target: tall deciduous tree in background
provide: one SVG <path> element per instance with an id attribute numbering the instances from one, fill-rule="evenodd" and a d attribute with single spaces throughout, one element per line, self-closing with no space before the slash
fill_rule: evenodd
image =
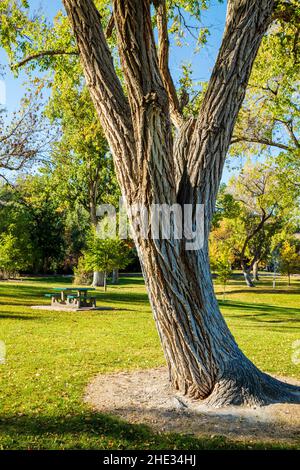
<path id="1" fill-rule="evenodd" d="M 60 138 L 55 144 L 52 154 L 51 171 L 54 179 L 59 182 L 58 186 L 61 192 L 61 198 L 66 200 L 70 204 L 77 203 L 87 211 L 92 226 L 96 229 L 99 221 L 97 214 L 97 205 L 111 203 L 117 204 L 119 196 L 119 191 L 114 171 L 112 158 L 108 146 L 86 88 L 81 89 L 74 86 L 72 77 L 65 77 L 63 84 L 52 96 L 47 114 L 62 126 L 62 134 Z M 93 286 L 102 286 L 104 282 L 104 274 L 96 270 L 93 275 Z"/>
<path id="2" fill-rule="evenodd" d="M 279 269 L 282 274 L 286 274 L 288 278 L 288 285 L 292 284 L 291 283 L 291 274 L 299 273 L 300 269 L 300 260 L 299 247 L 295 244 L 296 240 L 286 240 L 283 244 L 280 251 L 279 265 Z"/>
<path id="3" fill-rule="evenodd" d="M 273 153 L 279 154 L 276 160 L 281 168 L 285 168 L 285 180 L 297 183 L 299 179 L 298 165 L 300 148 L 300 109 L 299 105 L 300 41 L 300 3 L 294 0 L 290 2 L 282 2 L 277 9 L 277 22 L 273 24 L 269 34 L 264 37 L 252 71 L 245 99 L 236 124 L 232 141 L 231 154 L 241 155 L 246 153 L 252 155 L 256 153 L 260 154 L 273 148 Z M 294 8 L 286 10 L 286 4 L 293 4 Z"/>
<path id="4" fill-rule="evenodd" d="M 233 232 L 240 232 L 240 239 L 235 248 L 239 263 L 244 275 L 245 280 L 248 287 L 254 287 L 251 277 L 251 271 L 253 270 L 254 278 L 258 276 L 255 270 L 255 264 L 260 262 L 266 255 L 271 243 L 272 237 L 282 229 L 282 225 L 292 218 L 293 214 L 296 210 L 299 193 L 292 182 L 288 185 L 282 182 L 282 175 L 278 175 L 276 171 L 276 167 L 265 164 L 259 164 L 255 165 L 246 165 L 240 175 L 230 180 L 227 191 L 233 196 L 235 201 L 239 206 L 240 210 L 236 218 L 235 223 L 237 228 Z"/>
<path id="5" fill-rule="evenodd" d="M 217 406 L 227 404 L 260 404 L 275 400 L 299 400 L 299 388 L 284 384 L 259 371 L 245 356 L 238 347 L 221 314 L 214 293 L 209 265 L 208 248 L 208 236 L 224 162 L 237 116 L 243 100 L 251 69 L 261 41 L 271 20 L 274 4 L 273 0 L 229 0 L 225 30 L 221 47 L 198 116 L 184 119 L 168 65 L 168 42 L 166 2 L 162 0 L 153 1 L 156 12 L 158 35 L 158 47 L 155 42 L 152 26 L 150 0 L 116 0 L 112 1 L 114 26 L 116 30 L 118 47 L 127 94 L 125 94 L 119 81 L 101 23 L 101 17 L 92 0 L 63 0 L 74 30 L 88 86 L 114 157 L 118 180 L 128 204 L 139 203 L 147 207 L 154 203 L 205 204 L 205 245 L 197 251 L 185 251 L 185 240 L 145 240 L 135 235 L 135 241 L 142 264 L 155 319 L 169 369 L 170 379 L 174 387 L 184 394 Z M 172 125 L 177 129 L 173 134 Z"/>
<path id="6" fill-rule="evenodd" d="M 23 170 L 42 160 L 49 151 L 49 147 L 53 137 L 50 133 L 45 121 L 41 116 L 40 108 L 41 104 L 35 96 L 28 95 L 23 98 L 21 104 L 19 111 L 9 118 L 4 108 L 0 107 L 0 178 L 7 181 L 12 179 L 18 171 Z"/>

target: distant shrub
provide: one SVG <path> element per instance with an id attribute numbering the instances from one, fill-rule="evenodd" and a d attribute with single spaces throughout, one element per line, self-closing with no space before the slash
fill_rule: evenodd
<path id="1" fill-rule="evenodd" d="M 84 257 L 80 257 L 78 261 L 77 267 L 74 268 L 74 284 L 79 285 L 90 285 L 92 282 L 93 277 L 93 273 L 87 266 L 86 261 Z"/>
<path id="2" fill-rule="evenodd" d="M 25 270 L 28 265 L 28 261 L 25 259 L 21 249 L 18 246 L 18 240 L 15 236 L 10 233 L 3 233 L 0 237 L 0 278 L 3 279 L 16 278 L 20 270 Z"/>

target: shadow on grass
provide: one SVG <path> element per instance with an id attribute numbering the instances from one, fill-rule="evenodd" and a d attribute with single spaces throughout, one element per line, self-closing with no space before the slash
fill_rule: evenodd
<path id="1" fill-rule="evenodd" d="M 219 300 L 220 307 L 226 307 L 230 312 L 225 312 L 227 317 L 238 318 L 245 318 L 267 323 L 281 323 L 288 322 L 295 323 L 300 322 L 300 308 L 290 307 L 280 307 L 262 303 L 260 304 L 250 303 L 232 300 Z M 96 290 L 93 294 L 97 298 L 97 302 L 100 307 L 104 304 L 110 307 L 116 307 L 113 311 L 140 311 L 141 306 L 143 311 L 150 309 L 147 293 L 143 291 L 139 292 L 124 289 L 121 287 L 129 287 L 134 284 L 143 285 L 144 283 L 143 278 L 137 278 L 125 277 L 120 279 L 120 288 L 115 287 L 105 292 L 101 290 Z M 20 307 L 23 306 L 27 308 L 33 305 L 48 305 L 45 300 L 44 294 L 51 291 L 52 286 L 12 285 L 0 285 L 0 305 L 7 305 Z M 294 291 L 264 289 L 259 289 L 256 294 L 265 293 L 298 293 Z M 248 288 L 227 292 L 230 294 L 240 292 L 249 293 Z M 16 314 L 16 318 L 23 319 L 22 315 Z M 70 278 L 67 279 L 71 287 Z M 9 318 L 13 318 L 11 314 Z"/>
<path id="2" fill-rule="evenodd" d="M 290 307 L 284 307 L 276 306 L 265 304 L 261 304 L 247 303 L 238 301 L 228 300 L 220 300 L 219 303 L 220 307 L 230 307 L 231 309 L 235 309 L 249 311 L 249 310 L 256 311 L 262 311 L 266 314 L 274 314 L 278 313 L 289 316 L 294 315 L 299 315 L 299 322 L 300 320 L 300 308 Z"/>
<path id="3" fill-rule="evenodd" d="M 51 289 L 49 286 L 49 289 L 43 288 L 39 286 L 35 287 L 36 286 L 30 286 L 22 285 L 18 286 L 14 285 L 12 286 L 8 286 L 0 285 L 0 299 L 2 298 L 7 299 L 5 298 L 14 299 L 22 298 L 24 299 L 27 297 L 31 297 L 35 298 L 44 296 L 44 294 L 48 292 L 48 289 L 51 293 Z"/>
<path id="4" fill-rule="evenodd" d="M 1 311 L 0 314 L 0 321 L 1 319 L 8 320 L 17 320 L 15 319 L 24 320 L 39 320 L 40 318 L 40 317 L 33 315 L 28 314 L 28 315 L 12 313 L 10 312 L 5 312 Z"/>
<path id="5" fill-rule="evenodd" d="M 58 284 L 56 283 L 64 284 L 68 284 L 72 283 L 74 277 L 70 276 L 59 276 L 55 275 L 51 276 L 42 276 L 38 275 L 40 276 L 25 276 L 20 280 L 27 282 L 48 283 L 53 283 Z"/>
<path id="6" fill-rule="evenodd" d="M 247 287 L 239 289 L 232 290 L 228 290 L 227 294 L 231 295 L 232 294 L 240 294 L 244 293 L 248 294 L 250 293 L 265 294 L 270 294 L 274 295 L 281 294 L 289 295 L 296 294 L 300 295 L 300 291 L 299 287 L 293 289 L 293 288 L 288 289 L 286 288 L 284 289 L 280 287 L 278 289 L 268 288 L 262 288 L 259 286 L 252 288 L 247 288 Z M 221 295 L 221 293 L 218 294 Z"/>
<path id="7" fill-rule="evenodd" d="M 282 307 L 265 304 L 252 304 L 228 300 L 218 301 L 221 308 L 226 308 L 225 313 L 226 318 L 237 319 L 245 319 L 248 321 L 255 322 L 257 326 L 260 322 L 265 327 L 269 327 L 272 325 L 281 324 L 280 328 L 296 330 L 294 329 L 300 329 L 300 309 L 292 307 Z M 292 323 L 295 325 L 291 328 L 285 325 L 283 325 L 288 323 Z"/>
<path id="8" fill-rule="evenodd" d="M 97 301 L 98 299 L 101 303 L 101 300 L 107 303 L 120 303 L 139 304 L 144 304 L 149 302 L 148 299 L 148 295 L 145 293 L 135 293 L 137 292 L 131 293 L 119 291 L 117 292 L 108 292 L 102 295 L 97 296 Z"/>
<path id="9" fill-rule="evenodd" d="M 143 276 L 141 274 L 140 277 L 137 273 L 137 276 L 124 276 L 123 278 L 122 274 L 119 278 L 119 282 L 118 285 L 126 285 L 131 284 L 136 286 L 137 285 L 143 286 L 145 284 Z"/>
<path id="10" fill-rule="evenodd" d="M 38 415 L 30 416 L 0 415 L 0 432 L 2 427 L 7 439 L 12 438 L 13 444 L 10 448 L 20 448 L 18 441 L 22 443 L 21 447 L 52 449 L 51 443 L 55 444 L 58 438 L 61 448 L 78 449 L 84 448 L 93 449 L 107 448 L 108 440 L 110 449 L 178 449 L 182 450 L 221 449 L 246 449 L 248 444 L 237 443 L 227 440 L 224 436 L 204 437 L 196 437 L 185 434 L 171 434 L 156 433 L 145 425 L 131 424 L 113 416 L 90 412 L 64 416 L 48 416 Z M 278 448 L 283 446 L 273 444 L 255 444 L 251 442 L 251 448 Z M 30 436 L 36 436 L 33 441 Z M 40 436 L 40 440 L 35 439 Z"/>

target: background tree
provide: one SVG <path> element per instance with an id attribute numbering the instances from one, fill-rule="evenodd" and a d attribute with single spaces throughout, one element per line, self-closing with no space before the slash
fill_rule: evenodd
<path id="1" fill-rule="evenodd" d="M 291 216 L 291 208 L 295 207 L 296 195 L 293 187 L 287 188 L 282 186 L 281 179 L 273 168 L 265 164 L 259 164 L 246 166 L 239 176 L 231 180 L 228 189 L 240 206 L 239 220 L 243 234 L 238 252 L 239 261 L 245 278 L 246 283 L 249 287 L 253 287 L 253 282 L 251 278 L 251 272 L 266 255 L 272 239 L 276 232 L 280 230 L 284 219 Z"/>
<path id="2" fill-rule="evenodd" d="M 99 221 L 97 214 L 97 209 L 100 204 L 112 204 L 117 205 L 120 193 L 116 179 L 111 154 L 98 119 L 86 89 L 74 85 L 74 78 L 70 74 L 60 81 L 60 86 L 55 87 L 53 94 L 48 106 L 47 115 L 61 127 L 61 138 L 54 144 L 49 172 L 55 182 L 60 199 L 65 201 L 66 205 L 79 205 L 88 213 L 91 227 L 96 229 Z M 93 280 L 93 286 L 103 285 L 103 274 L 95 270 Z"/>
<path id="3" fill-rule="evenodd" d="M 40 109 L 41 104 L 36 97 L 29 95 L 22 100 L 19 111 L 9 118 L 4 108 L 0 109 L 0 177 L 5 180 L 15 178 L 17 171 L 23 171 L 30 166 L 31 167 L 44 159 L 48 153 L 50 144 L 53 137 L 50 133 L 48 123 L 42 118 Z"/>
<path id="4" fill-rule="evenodd" d="M 104 272 L 104 290 L 107 291 L 107 275 L 114 270 L 126 268 L 126 267 L 130 262 L 132 257 L 131 250 L 128 244 L 116 237 L 114 238 L 100 238 L 94 231 L 89 240 L 88 246 L 84 254 L 82 265 L 85 271 L 97 271 Z"/>
<path id="5" fill-rule="evenodd" d="M 23 68 L 31 81 L 31 86 L 37 90 L 50 89 L 50 95 L 45 114 L 59 131 L 58 138 L 52 148 L 51 160 L 49 164 L 49 174 L 58 183 L 56 187 L 61 200 L 65 200 L 66 205 L 78 205 L 88 212 L 91 224 L 95 229 L 98 223 L 97 208 L 99 204 L 112 203 L 116 205 L 120 194 L 114 172 L 112 157 L 83 78 L 83 73 L 68 19 L 59 11 L 52 25 L 48 24 L 44 18 L 27 16 L 19 1 L 13 1 L 9 5 L 5 1 L 2 7 L 8 18 L 9 30 L 13 29 L 8 39 L 5 30 L 0 35 L 0 41 L 6 49 L 13 64 L 12 67 L 16 74 Z M 103 285 L 103 273 L 94 272 L 93 286 Z M 109 19 L 108 2 L 99 2 L 103 17 Z M 40 71 L 37 77 L 36 70 Z"/>
<path id="6" fill-rule="evenodd" d="M 50 182 L 46 176 L 37 175 L 33 176 L 31 175 L 27 177 L 24 176 L 15 182 L 14 186 L 7 185 L 2 187 L 1 196 L 2 203 L 0 207 L 0 230 L 5 234 L 11 234 L 18 242 L 17 246 L 23 257 L 26 265 L 34 272 L 42 272 L 44 273 L 56 271 L 63 261 L 65 249 L 64 229 L 65 229 L 64 212 L 59 202 L 54 196 Z"/>
<path id="7" fill-rule="evenodd" d="M 297 250 L 296 244 L 288 240 L 286 240 L 283 244 L 280 250 L 279 259 L 279 269 L 281 273 L 287 275 L 288 279 L 288 285 L 292 284 L 291 283 L 291 274 L 300 273 L 300 263 L 299 246 Z"/>
<path id="8" fill-rule="evenodd" d="M 216 274 L 217 272 L 219 282 L 223 285 L 223 300 L 225 300 L 226 287 L 228 282 L 229 281 L 232 274 L 232 268 L 229 260 L 225 253 L 221 254 L 223 255 L 220 255 L 217 261 L 216 266 Z"/>
<path id="9" fill-rule="evenodd" d="M 231 155 L 252 155 L 271 154 L 273 159 L 275 155 L 279 169 L 284 170 L 285 180 L 289 183 L 299 184 L 300 129 L 299 75 L 300 71 L 300 15 L 299 2 L 295 0 L 288 2 L 277 2 L 277 9 L 274 15 L 277 19 L 263 39 L 250 78 L 245 99 L 236 124 L 232 140 Z"/>
<path id="10" fill-rule="evenodd" d="M 17 237 L 10 233 L 2 233 L 0 236 L 0 275 L 3 279 L 14 277 L 19 273 L 19 271 L 27 269 L 29 265 L 29 260 L 25 257 L 23 252 L 18 241 Z"/>
<path id="11" fill-rule="evenodd" d="M 210 238 L 210 257 L 211 267 L 213 271 L 215 271 L 218 277 L 218 281 L 223 285 L 223 301 L 225 298 L 226 286 L 232 274 L 232 266 L 235 260 L 234 250 L 232 244 L 232 240 L 227 230 L 226 223 L 225 225 L 223 220 L 213 231 Z"/>

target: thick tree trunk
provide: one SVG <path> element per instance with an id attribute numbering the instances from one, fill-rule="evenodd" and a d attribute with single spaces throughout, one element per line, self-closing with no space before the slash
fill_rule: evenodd
<path id="1" fill-rule="evenodd" d="M 94 271 L 93 276 L 93 280 L 92 285 L 93 287 L 104 286 L 104 272 Z"/>
<path id="2" fill-rule="evenodd" d="M 258 261 L 255 261 L 253 265 L 253 280 L 255 281 L 259 281 L 258 268 Z"/>
<path id="3" fill-rule="evenodd" d="M 208 258 L 208 239 L 211 220 L 225 159 L 238 113 L 243 100 L 252 65 L 260 43 L 271 17 L 274 0 L 229 0 L 225 30 L 221 48 L 197 119 L 191 118 L 184 121 L 179 110 L 167 65 L 167 23 L 164 0 L 157 0 L 159 21 L 159 54 L 156 48 L 150 11 L 150 0 L 113 0 L 114 21 L 124 81 L 127 91 L 125 96 L 117 76 L 101 24 L 100 16 L 91 0 L 63 0 L 75 32 L 87 83 L 113 153 L 118 179 L 128 206 L 138 203 L 149 209 L 152 204 L 194 204 L 203 204 L 205 208 L 204 247 L 196 251 L 187 251 L 183 240 L 145 240 L 135 231 L 134 235 L 157 328 L 160 336 L 173 386 L 182 393 L 216 406 L 228 404 L 261 404 L 283 400 L 292 401 L 299 400 L 299 388 L 281 383 L 259 371 L 240 351 L 220 312 L 214 292 Z M 179 127 L 173 134 L 170 118 Z"/>

